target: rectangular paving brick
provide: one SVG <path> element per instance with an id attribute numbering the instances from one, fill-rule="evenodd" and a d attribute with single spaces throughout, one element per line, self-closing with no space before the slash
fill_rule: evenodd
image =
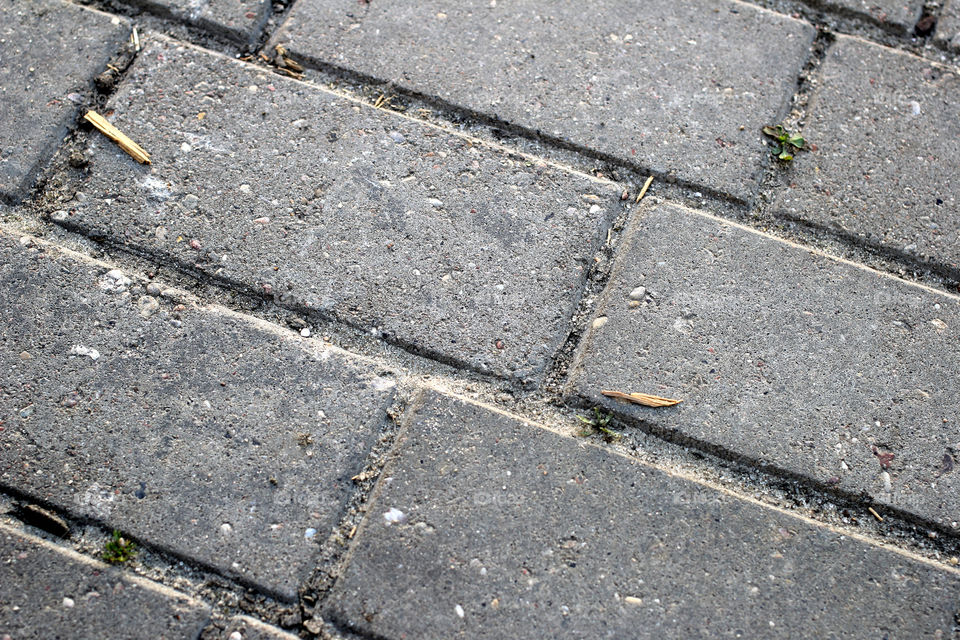
<path id="1" fill-rule="evenodd" d="M 579 348 L 569 393 L 728 454 L 812 478 L 816 483 L 857 494 L 951 529 L 960 521 L 960 470 L 952 470 L 960 449 L 960 399 L 955 390 L 960 361 L 960 299 L 844 263 L 674 206 L 663 205 L 640 213 L 597 310 L 599 320 Z M 647 393 L 684 400 L 673 408 L 650 409 L 602 397 L 601 390 Z"/>
<path id="2" fill-rule="evenodd" d="M 378 375 L 374 366 L 222 309 L 159 300 L 118 270 L 73 259 L 46 247 L 24 244 L 0 235 L 0 372 L 0 485 L 124 531 L 145 542 L 290 600 L 312 569 L 320 543 L 339 521 L 352 490 L 350 478 L 361 470 L 393 394 L 391 381 Z"/>
<path id="3" fill-rule="evenodd" d="M 593 255 L 619 205 L 619 187 L 496 151 L 392 113 L 362 106 L 314 87 L 192 48 L 154 40 L 138 58 L 110 105 L 116 122 L 153 155 L 153 167 L 138 166 L 102 137 L 92 138 L 90 178 L 81 185 L 85 198 L 53 218 L 82 232 L 111 239 L 194 268 L 287 305 L 306 307 L 350 324 L 368 328 L 413 351 L 487 372 L 525 376 L 540 372 L 564 338 Z"/>
<path id="4" fill-rule="evenodd" d="M 387 468 L 344 571 L 327 604 L 327 617 L 356 631 L 384 638 L 517 638 L 740 637 L 875 638 L 900 636 L 905 629 L 922 637 L 949 637 L 960 605 L 960 575 L 872 545 L 775 510 L 667 474 L 610 451 L 558 435 L 476 405 L 428 392 L 415 404 L 395 458 Z"/>
<path id="5" fill-rule="evenodd" d="M 0 524 L 0 638 L 15 640 L 46 640 L 57 638 L 101 640 L 105 638 L 186 640 L 198 637 L 209 618 L 209 607 L 197 600 L 118 569 Z"/>
<path id="6" fill-rule="evenodd" d="M 960 50 L 960 3 L 955 0 L 947 0 L 942 10 L 938 20 L 934 36 L 936 43 L 954 50 Z"/>
<path id="7" fill-rule="evenodd" d="M 131 27 L 126 21 L 58 0 L 0 0 L 0 199 L 20 200 L 31 187 L 38 172 L 67 132 L 68 126 L 76 116 L 77 104 L 92 87 L 93 78 L 104 69 L 108 61 L 128 36 Z"/>
<path id="8" fill-rule="evenodd" d="M 777 189 L 771 210 L 776 214 L 844 232 L 865 243 L 931 260 L 956 268 L 960 263 L 960 183 L 955 179 L 960 160 L 960 111 L 957 107 L 960 79 L 955 69 L 933 64 L 917 57 L 849 37 L 840 36 L 823 63 L 821 83 L 812 101 L 803 134 L 808 143 L 817 145 L 816 153 L 798 153 L 784 181 L 790 185 Z"/>
<path id="9" fill-rule="evenodd" d="M 163 16 L 168 16 L 194 26 L 225 36 L 241 43 L 252 43 L 259 36 L 271 13 L 271 0 L 119 0 L 128 4 L 140 7 Z"/>
<path id="10" fill-rule="evenodd" d="M 707 0 L 599 1 L 586 9 L 577 3 L 546 3 L 534 0 L 495 3 L 483 0 L 453 2 L 449 0 L 376 2 L 358 6 L 356 0 L 298 0 L 274 42 L 283 43 L 296 58 L 345 69 L 573 144 L 636 166 L 745 200 L 752 198 L 765 157 L 760 129 L 784 117 L 815 32 L 811 25 L 743 3 Z"/>
<path id="11" fill-rule="evenodd" d="M 902 32 L 912 30 L 921 15 L 925 0 L 805 0 L 810 4 L 845 13 L 869 18 L 873 21 L 892 30 Z"/>

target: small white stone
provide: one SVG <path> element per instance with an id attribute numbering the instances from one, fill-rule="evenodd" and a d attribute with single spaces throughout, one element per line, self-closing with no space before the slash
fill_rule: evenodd
<path id="1" fill-rule="evenodd" d="M 455 607 L 455 611 L 458 617 L 463 618 L 465 617 L 465 613 L 464 610 L 461 605 L 457 604 Z"/>
<path id="2" fill-rule="evenodd" d="M 89 348 L 82 345 L 76 345 L 71 349 L 70 354 L 74 355 L 85 356 L 89 356 L 93 360 L 97 360 L 100 356 L 99 351 L 93 348 Z"/>
<path id="3" fill-rule="evenodd" d="M 305 338 L 307 338 L 311 336 L 311 332 L 309 328 L 304 328 L 300 330 L 300 335 Z"/>
<path id="4" fill-rule="evenodd" d="M 239 631 L 235 631 L 230 634 L 229 639 L 230 640 L 244 640 L 242 635 Z"/>
<path id="5" fill-rule="evenodd" d="M 250 193 L 251 189 L 250 185 L 248 184 L 242 184 L 238 187 L 240 191 L 245 194 Z"/>
<path id="6" fill-rule="evenodd" d="M 398 524 L 404 524 L 407 520 L 407 516 L 403 512 L 396 508 L 391 508 L 384 514 L 384 518 L 388 526 L 395 523 Z"/>
<path id="7" fill-rule="evenodd" d="M 75 606 L 75 602 L 72 598 L 66 597 L 64 597 L 62 603 L 65 608 L 72 608 Z"/>
<path id="8" fill-rule="evenodd" d="M 633 300 L 643 300 L 646 295 L 646 289 L 642 286 L 638 286 L 629 293 L 628 297 Z"/>
<path id="9" fill-rule="evenodd" d="M 602 208 L 598 205 L 595 204 L 590 207 L 589 212 L 589 213 L 594 214 L 599 213 L 601 209 Z"/>
<path id="10" fill-rule="evenodd" d="M 180 147 L 181 151 L 185 153 L 189 153 L 192 149 L 191 145 L 187 142 L 183 142 Z"/>
<path id="11" fill-rule="evenodd" d="M 221 533 L 224 535 L 228 535 L 232 533 L 232 526 L 228 523 L 223 523 L 220 528 Z"/>
<path id="12" fill-rule="evenodd" d="M 598 329 L 605 325 L 609 320 L 607 316 L 602 316 L 597 318 L 592 322 L 592 326 L 594 329 Z"/>

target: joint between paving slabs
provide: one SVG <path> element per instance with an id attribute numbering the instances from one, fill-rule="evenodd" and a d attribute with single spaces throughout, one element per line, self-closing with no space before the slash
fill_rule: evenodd
<path id="1" fill-rule="evenodd" d="M 422 388 L 408 378 L 399 380 L 394 403 L 387 411 L 380 428 L 378 440 L 367 457 L 361 470 L 351 478 L 355 488 L 339 524 L 330 534 L 326 542 L 322 546 L 321 556 L 313 573 L 299 589 L 299 600 L 305 629 L 315 634 L 326 624 L 322 617 L 323 606 L 342 571 L 348 562 L 360 533 L 371 516 L 369 509 L 371 503 L 381 490 L 382 482 L 396 453 L 396 444 L 406 430 L 408 422 L 422 402 Z"/>
<path id="2" fill-rule="evenodd" d="M 202 600 L 211 606 L 216 618 L 226 618 L 241 613 L 254 616 L 268 623 L 276 624 L 290 615 L 291 605 L 280 602 L 248 585 L 201 563 L 196 563 L 120 531 L 122 537 L 136 545 L 136 553 L 131 559 L 113 564 L 121 570 Z M 79 517 L 57 506 L 21 492 L 14 487 L 0 485 L 0 520 L 19 527 L 58 546 L 66 548 L 99 562 L 104 562 L 106 543 L 111 540 L 117 529 L 93 518 Z"/>
<path id="3" fill-rule="evenodd" d="M 707 486 L 725 491 L 738 498 L 752 500 L 805 518 L 824 526 L 840 528 L 878 545 L 907 550 L 941 567 L 957 570 L 950 559 L 960 555 L 960 531 L 939 523 L 921 518 L 895 507 L 874 502 L 868 496 L 841 490 L 804 475 L 780 468 L 775 463 L 754 459 L 710 442 L 699 440 L 642 418 L 611 414 L 608 430 L 620 436 L 613 443 L 607 433 L 596 432 L 584 437 L 600 446 L 611 446 L 649 465 L 677 474 L 677 470 L 671 469 L 641 453 L 642 445 L 633 438 L 633 429 L 687 452 L 680 464 L 696 461 L 691 473 L 682 475 Z M 580 396 L 564 398 L 568 406 L 589 413 L 597 404 L 590 399 Z M 827 510 L 835 512 L 837 518 L 850 520 L 841 524 L 829 522 Z M 699 478 L 704 472 L 716 477 L 707 482 Z M 930 551 L 943 557 L 938 559 L 928 555 Z"/>
<path id="4" fill-rule="evenodd" d="M 830 0 L 741 0 L 747 3 L 766 8 L 781 14 L 803 19 L 817 26 L 827 26 L 835 32 L 856 35 L 885 46 L 906 49 L 919 53 L 927 43 L 936 45 L 932 37 L 943 6 L 942 0 L 926 0 L 920 15 L 914 22 L 902 25 L 894 24 L 863 12 L 846 7 Z"/>

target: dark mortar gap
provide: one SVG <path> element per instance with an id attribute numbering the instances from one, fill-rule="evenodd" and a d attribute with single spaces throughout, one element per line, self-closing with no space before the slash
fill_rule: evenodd
<path id="1" fill-rule="evenodd" d="M 413 391 L 414 397 L 412 403 L 405 392 L 398 389 L 397 398 L 381 422 L 378 439 L 367 458 L 362 469 L 356 476 L 355 491 L 345 507 L 340 523 L 324 545 L 315 570 L 300 589 L 300 603 L 303 620 L 322 618 L 323 608 L 331 591 L 342 573 L 359 538 L 356 533 L 369 514 L 368 509 L 378 490 L 380 479 L 395 453 L 394 447 L 404 429 L 404 416 L 411 414 L 415 407 L 417 391 Z"/>
<path id="2" fill-rule="evenodd" d="M 117 528 L 98 518 L 74 513 L 41 497 L 32 495 L 14 486 L 0 482 L 0 491 L 11 497 L 17 502 L 12 513 L 8 514 L 25 524 L 41 530 L 61 540 L 70 541 L 73 533 L 87 526 L 92 526 L 99 530 L 105 537 L 109 537 Z M 156 556 L 169 565 L 180 563 L 202 574 L 208 574 L 226 582 L 228 590 L 241 590 L 245 592 L 252 592 L 261 594 L 280 603 L 289 604 L 282 596 L 261 588 L 241 577 L 226 574 L 211 565 L 182 556 L 160 545 L 155 545 L 124 533 L 125 537 L 135 542 L 137 546 Z M 65 535 L 49 531 L 46 526 L 38 526 L 30 516 L 22 517 L 29 505 L 36 505 L 65 521 L 69 531 Z"/>
<path id="3" fill-rule="evenodd" d="M 125 243 L 92 231 L 80 225 L 73 224 L 68 220 L 51 220 L 47 216 L 47 220 L 69 231 L 83 236 L 96 243 L 112 249 L 154 262 L 159 265 L 170 268 L 193 279 L 198 283 L 267 303 L 271 303 L 322 324 L 340 324 L 358 332 L 368 333 L 375 323 L 368 323 L 323 312 L 295 301 L 286 301 L 270 295 L 246 283 L 223 276 L 212 275 L 183 260 L 133 243 Z M 495 378 L 524 384 L 502 372 L 486 371 L 477 366 L 426 347 L 418 346 L 382 330 L 378 335 L 383 341 L 412 355 L 428 359 L 449 367 L 465 370 L 487 378 Z"/>
<path id="4" fill-rule="evenodd" d="M 266 22 L 270 20 L 272 13 L 267 10 L 253 36 L 248 38 L 235 31 L 205 20 L 193 22 L 174 14 L 170 8 L 149 0 L 130 0 L 126 2 L 119 0 L 72 0 L 76 3 L 126 18 L 140 27 L 138 31 L 142 41 L 145 29 L 168 35 L 207 49 L 228 55 L 232 57 L 240 53 L 253 51 Z"/>
<path id="5" fill-rule="evenodd" d="M 825 498 L 841 509 L 852 510 L 859 512 L 875 507 L 883 511 L 885 530 L 899 529 L 912 538 L 917 535 L 908 528 L 913 525 L 935 532 L 955 543 L 960 543 L 960 532 L 945 525 L 916 515 L 891 505 L 876 503 L 865 493 L 858 494 L 831 486 L 801 473 L 782 468 L 771 462 L 767 462 L 737 452 L 720 445 L 684 434 L 674 429 L 656 424 L 640 418 L 614 413 L 614 421 L 626 427 L 633 427 L 660 440 L 685 448 L 690 448 L 734 466 L 731 470 L 741 476 L 748 476 L 750 471 L 757 471 L 763 474 L 770 485 L 783 492 L 796 494 L 801 500 L 815 503 Z M 598 405 L 588 398 L 578 394 L 566 398 L 567 405 L 587 411 Z M 745 484 L 756 485 L 755 481 L 749 481 Z"/>
<path id="6" fill-rule="evenodd" d="M 945 287 L 937 287 L 945 289 L 948 293 L 960 293 L 960 267 L 913 255 L 858 234 L 811 221 L 788 214 L 779 214 L 775 217 L 836 239 L 842 243 L 881 259 L 899 265 L 916 273 L 939 279 L 955 288 L 954 292 Z"/>
<path id="7" fill-rule="evenodd" d="M 441 98 L 403 87 L 381 79 L 309 56 L 299 61 L 306 66 L 334 79 L 380 89 L 385 94 L 393 94 L 431 107 L 438 111 L 440 116 L 449 122 L 484 126 L 512 136 L 542 143 L 553 148 L 574 153 L 579 156 L 604 163 L 612 167 L 623 169 L 638 176 L 653 176 L 657 179 L 685 188 L 698 191 L 711 198 L 726 201 L 743 206 L 751 204 L 741 198 L 701 185 L 693 181 L 678 178 L 670 173 L 656 172 L 608 153 L 595 150 L 550 134 L 506 121 L 498 117 L 455 104 Z"/>

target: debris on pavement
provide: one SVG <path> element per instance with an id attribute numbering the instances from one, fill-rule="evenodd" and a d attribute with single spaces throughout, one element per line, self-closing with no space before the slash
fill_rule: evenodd
<path id="1" fill-rule="evenodd" d="M 151 164 L 150 156 L 146 151 L 110 123 L 101 115 L 91 110 L 86 113 L 84 119 L 91 123 L 98 130 L 116 143 L 129 155 L 142 164 Z"/>
<path id="2" fill-rule="evenodd" d="M 649 407 L 664 407 L 673 406 L 680 403 L 682 400 L 668 398 L 641 393 L 625 393 L 617 391 L 603 390 L 600 392 L 605 396 L 623 400 Z"/>
<path id="3" fill-rule="evenodd" d="M 645 195 L 648 189 L 652 183 L 654 178 L 651 174 L 646 180 L 643 186 L 637 196 L 635 200 L 635 204 L 640 202 Z"/>

